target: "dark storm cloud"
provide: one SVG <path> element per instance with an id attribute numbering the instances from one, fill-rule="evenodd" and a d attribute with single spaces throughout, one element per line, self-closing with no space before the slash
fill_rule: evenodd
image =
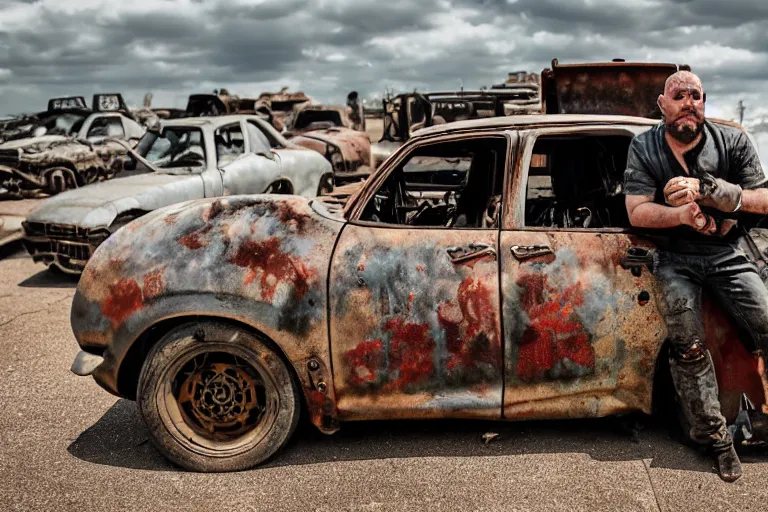
<path id="1" fill-rule="evenodd" d="M 730 107 L 742 96 L 756 109 L 768 94 L 765 84 L 768 77 L 768 2 L 761 0 L 720 1 L 624 0 L 427 0 L 423 1 L 329 0 L 181 0 L 176 4 L 161 0 L 136 0 L 119 4 L 96 0 L 41 0 L 34 2 L 0 0 L 0 114 L 39 108 L 49 96 L 121 90 L 130 102 L 139 103 L 144 92 L 154 91 L 156 103 L 182 105 L 187 94 L 224 86 L 242 95 L 256 95 L 264 88 L 299 87 L 321 101 L 340 102 L 353 87 L 367 96 L 383 93 L 385 86 L 399 90 L 476 87 L 502 81 L 509 70 L 541 71 L 555 56 L 562 62 L 598 61 L 621 57 L 631 60 L 688 63 L 701 75 L 714 106 Z"/>

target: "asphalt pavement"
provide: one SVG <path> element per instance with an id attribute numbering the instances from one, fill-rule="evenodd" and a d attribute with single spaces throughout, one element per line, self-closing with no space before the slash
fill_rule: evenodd
<path id="1" fill-rule="evenodd" d="M 719 480 L 709 459 L 673 438 L 659 419 L 638 418 L 540 422 L 418 421 L 350 423 L 334 436 L 325 436 L 303 422 L 287 447 L 266 465 L 252 470 L 227 474 L 194 474 L 170 465 L 151 445 L 134 403 L 111 396 L 89 379 L 70 374 L 69 367 L 78 349 L 69 325 L 69 313 L 76 280 L 49 272 L 19 252 L 9 253 L 0 262 L 0 510 L 101 510 L 235 510 L 400 511 L 405 510 L 604 511 L 763 511 L 768 503 L 768 452 L 744 455 L 745 476 L 731 485 Z M 491 431 L 500 435 L 486 445 L 482 435 Z"/>

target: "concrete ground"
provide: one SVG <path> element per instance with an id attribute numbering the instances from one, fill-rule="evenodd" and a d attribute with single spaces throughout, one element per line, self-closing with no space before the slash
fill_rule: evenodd
<path id="1" fill-rule="evenodd" d="M 734 484 L 726 484 L 715 475 L 710 460 L 668 436 L 666 428 L 650 421 L 640 432 L 626 429 L 626 423 L 615 419 L 576 421 L 510 423 L 466 421 L 376 422 L 344 425 L 338 434 L 328 437 L 303 424 L 287 447 L 264 467 L 234 474 L 196 474 L 174 468 L 153 448 L 133 402 L 117 399 L 101 390 L 91 379 L 71 375 L 69 368 L 77 349 L 69 324 L 69 309 L 76 281 L 50 273 L 20 253 L 9 252 L 0 264 L 0 510 L 309 510 L 330 511 L 345 510 L 664 511 L 763 511 L 768 498 L 768 453 L 745 456 L 745 476 Z M 486 431 L 501 434 L 499 439 L 486 445 L 480 439 Z"/>

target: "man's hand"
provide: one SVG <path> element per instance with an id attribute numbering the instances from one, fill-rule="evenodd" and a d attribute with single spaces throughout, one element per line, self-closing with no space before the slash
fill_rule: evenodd
<path id="1" fill-rule="evenodd" d="M 713 234 L 717 231 L 717 227 L 714 218 L 703 213 L 697 203 L 691 203 L 678 208 L 679 220 L 682 225 L 690 226 L 700 233 L 709 235 Z"/>
<path id="2" fill-rule="evenodd" d="M 735 212 L 740 208 L 742 201 L 742 187 L 719 178 L 710 178 L 704 180 L 704 192 L 701 196 L 699 203 L 704 206 L 712 207 L 725 212 Z"/>
<path id="3" fill-rule="evenodd" d="M 671 206 L 676 207 L 695 202 L 700 199 L 700 182 L 697 178 L 683 177 L 675 177 L 668 181 L 663 191 L 666 203 Z"/>

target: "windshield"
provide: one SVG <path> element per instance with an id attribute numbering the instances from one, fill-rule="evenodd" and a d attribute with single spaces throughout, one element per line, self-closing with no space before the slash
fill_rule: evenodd
<path id="1" fill-rule="evenodd" d="M 72 136 L 77 135 L 84 121 L 86 116 L 73 113 L 63 113 L 50 116 L 42 119 L 38 126 L 44 128 L 44 131 L 41 130 L 34 134 L 37 136 L 44 135 L 55 135 Z"/>
<path id="2" fill-rule="evenodd" d="M 338 111 L 330 110 L 303 110 L 297 114 L 294 129 L 298 130 L 309 129 L 319 129 L 331 127 L 339 127 L 343 126 L 341 116 Z"/>
<path id="3" fill-rule="evenodd" d="M 148 132 L 137 147 L 139 154 L 155 166 L 164 169 L 189 168 L 190 171 L 201 171 L 205 168 L 206 158 L 202 132 L 199 128 L 176 127 L 165 127 L 159 136 L 155 133 Z"/>

